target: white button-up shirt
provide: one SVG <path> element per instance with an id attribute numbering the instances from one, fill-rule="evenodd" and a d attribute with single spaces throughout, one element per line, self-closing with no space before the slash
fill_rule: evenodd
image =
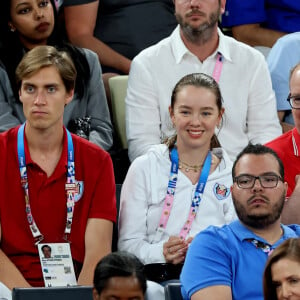
<path id="1" fill-rule="evenodd" d="M 223 65 L 219 82 L 224 102 L 225 111 L 223 124 L 218 135 L 219 140 L 229 155 L 231 159 L 235 159 L 236 155 L 250 142 L 263 144 L 281 134 L 281 127 L 277 115 L 276 102 L 267 65 L 263 56 L 260 52 L 223 34 L 219 31 L 219 44 L 217 50 L 202 62 L 186 48 L 180 36 L 179 25 L 170 36 L 157 44 L 144 50 L 133 60 L 129 76 L 126 104 L 126 128 L 129 147 L 129 156 L 131 160 L 145 153 L 152 145 L 160 143 L 163 138 L 174 134 L 168 108 L 170 104 L 172 91 L 176 83 L 184 76 L 190 73 L 200 72 L 212 75 L 215 66 L 218 52 L 223 55 Z"/>

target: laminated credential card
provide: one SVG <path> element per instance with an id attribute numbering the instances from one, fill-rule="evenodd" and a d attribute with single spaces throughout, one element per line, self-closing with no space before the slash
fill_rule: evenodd
<path id="1" fill-rule="evenodd" d="M 77 285 L 74 269 L 71 253 L 70 247 L 70 243 L 50 243 L 48 244 L 38 244 L 38 249 L 41 265 L 45 286 L 45 287 L 64 286 L 70 286 Z"/>

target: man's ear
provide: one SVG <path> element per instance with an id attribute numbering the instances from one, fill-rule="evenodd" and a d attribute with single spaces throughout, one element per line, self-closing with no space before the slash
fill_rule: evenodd
<path id="1" fill-rule="evenodd" d="M 286 197 L 288 189 L 288 183 L 286 182 L 282 183 L 284 184 L 285 190 L 285 197 Z M 297 174 L 297 176 L 298 176 L 298 175 Z"/>
<path id="2" fill-rule="evenodd" d="M 21 102 L 23 103 L 22 98 L 21 94 L 22 96 L 21 91 L 21 87 L 18 92 L 20 101 Z"/>
<path id="3" fill-rule="evenodd" d="M 220 3 L 221 15 L 224 14 L 225 10 L 226 0 L 221 0 Z"/>
<path id="4" fill-rule="evenodd" d="M 74 95 L 74 89 L 73 89 L 68 92 L 67 93 L 65 104 L 65 105 L 69 104 L 72 100 Z"/>

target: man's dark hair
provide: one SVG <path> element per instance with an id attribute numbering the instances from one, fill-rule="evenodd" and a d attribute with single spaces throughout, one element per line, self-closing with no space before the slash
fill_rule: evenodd
<path id="1" fill-rule="evenodd" d="M 116 252 L 113 252 L 102 258 L 97 265 L 94 274 L 94 281 L 93 279 L 94 286 L 100 296 L 101 293 L 107 286 L 109 279 L 113 277 L 129 277 L 133 276 L 137 278 L 142 290 L 145 294 L 147 286 L 143 263 L 134 255 L 127 252 L 120 251 Z"/>
<path id="2" fill-rule="evenodd" d="M 47 248 L 51 251 L 52 250 L 50 246 L 48 245 L 43 245 L 41 248 L 42 251 L 45 251 L 43 250 Z"/>
<path id="3" fill-rule="evenodd" d="M 232 168 L 232 177 L 234 181 L 234 179 L 236 175 L 235 172 L 236 165 L 241 158 L 242 157 L 247 154 L 260 155 L 270 154 L 277 160 L 279 167 L 279 173 L 283 180 L 284 176 L 284 167 L 282 161 L 274 150 L 266 146 L 259 144 L 253 144 L 249 143 L 237 156 Z"/>

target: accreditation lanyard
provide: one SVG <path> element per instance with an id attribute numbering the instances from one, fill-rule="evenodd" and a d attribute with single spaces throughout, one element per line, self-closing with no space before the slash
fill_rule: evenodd
<path id="1" fill-rule="evenodd" d="M 171 169 L 170 173 L 169 180 L 166 197 L 165 197 L 163 209 L 157 230 L 157 234 L 161 237 L 166 228 L 169 218 L 174 200 L 175 191 L 178 177 L 179 162 L 177 149 L 174 147 L 171 152 Z M 201 195 L 203 194 L 209 173 L 211 165 L 212 156 L 210 150 L 206 157 L 202 171 L 195 191 L 189 212 L 188 218 L 182 228 L 179 235 L 180 238 L 185 239 L 191 228 L 193 222 L 196 216 L 201 200 Z"/>
<path id="2" fill-rule="evenodd" d="M 221 53 L 219 51 L 217 55 L 217 60 L 214 68 L 212 76 L 215 80 L 218 84 L 219 82 L 223 66 L 223 57 Z"/>
<path id="3" fill-rule="evenodd" d="M 29 198 L 29 187 L 27 173 L 25 154 L 24 145 L 24 133 L 25 123 L 20 126 L 18 131 L 17 144 L 18 153 L 19 167 L 21 179 L 21 184 L 24 190 L 25 196 L 25 210 L 30 229 L 33 236 L 35 240 L 35 245 L 36 245 L 45 238 L 41 233 L 36 224 L 32 215 L 30 203 Z M 70 132 L 66 129 L 67 134 L 68 150 L 67 180 L 65 186 L 67 198 L 66 202 L 67 210 L 66 225 L 63 238 L 66 240 L 69 233 L 70 235 L 74 210 L 75 198 L 77 191 L 77 186 L 75 178 L 75 171 L 74 154 L 72 138 Z"/>

